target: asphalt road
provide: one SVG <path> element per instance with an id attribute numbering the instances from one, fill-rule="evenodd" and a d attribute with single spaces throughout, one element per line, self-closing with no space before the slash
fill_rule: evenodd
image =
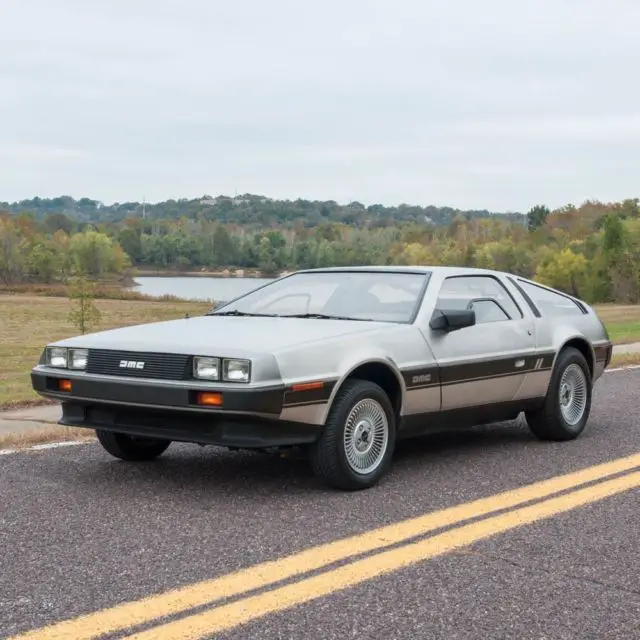
<path id="1" fill-rule="evenodd" d="M 401 445 L 391 473 L 375 489 L 351 494 L 329 491 L 318 485 L 303 461 L 176 444 L 154 463 L 132 465 L 116 461 L 94 444 L 0 456 L 0 638 L 34 630 L 33 639 L 106 637 L 259 639 L 400 638 L 632 639 L 640 637 L 640 370 L 607 373 L 597 387 L 590 426 L 578 441 L 555 445 L 534 440 L 522 423 L 499 424 L 462 434 L 430 437 Z M 75 626 L 46 626 L 90 613 Z M 358 535 L 341 548 L 315 546 Z M 557 480 L 557 476 L 589 469 L 581 476 Z M 373 528 L 405 523 L 367 536 Z M 590 467 L 614 461 L 604 472 Z M 550 479 L 523 492 L 513 490 Z M 287 557 L 311 548 L 309 553 L 291 560 Z M 367 554 L 358 559 L 344 557 L 358 551 Z M 175 598 L 165 592 L 181 587 Z M 250 568 L 272 560 L 272 566 Z M 224 576 L 247 568 L 240 576 Z"/>

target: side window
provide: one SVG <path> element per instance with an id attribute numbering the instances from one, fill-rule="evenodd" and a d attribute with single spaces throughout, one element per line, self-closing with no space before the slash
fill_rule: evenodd
<path id="1" fill-rule="evenodd" d="M 462 309 L 473 308 L 476 312 L 477 323 L 502 321 L 522 318 L 523 316 L 519 308 L 503 285 L 495 278 L 488 276 L 453 276 L 445 279 L 438 296 L 436 307 L 440 309 Z"/>
<path id="2" fill-rule="evenodd" d="M 510 319 L 504 309 L 493 299 L 486 298 L 482 299 L 472 300 L 468 305 L 469 308 L 474 310 L 476 314 L 476 324 L 492 322 L 505 321 Z"/>
<path id="3" fill-rule="evenodd" d="M 563 295 L 522 280 L 518 280 L 519 285 L 533 301 L 539 309 L 543 316 L 582 315 L 584 311 L 571 299 Z"/>

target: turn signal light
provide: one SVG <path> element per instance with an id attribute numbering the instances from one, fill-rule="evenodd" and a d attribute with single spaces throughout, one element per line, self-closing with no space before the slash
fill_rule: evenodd
<path id="1" fill-rule="evenodd" d="M 323 381 L 316 381 L 314 382 L 300 383 L 292 385 L 292 391 L 297 392 L 301 391 L 305 391 L 317 389 L 323 389 L 324 385 Z"/>
<path id="2" fill-rule="evenodd" d="M 204 406 L 222 406 L 223 402 L 222 393 L 201 392 L 197 394 L 197 403 Z"/>
<path id="3" fill-rule="evenodd" d="M 60 391 L 67 392 L 71 392 L 72 390 L 72 385 L 71 380 L 65 379 L 59 379 L 58 382 L 58 388 Z"/>

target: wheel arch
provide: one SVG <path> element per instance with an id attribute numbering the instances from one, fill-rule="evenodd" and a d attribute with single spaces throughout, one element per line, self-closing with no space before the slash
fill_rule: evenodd
<path id="1" fill-rule="evenodd" d="M 584 336 L 577 335 L 566 338 L 558 349 L 554 359 L 553 367 L 554 367 L 561 352 L 565 349 L 571 347 L 576 348 L 586 359 L 589 369 L 591 378 L 593 379 L 595 368 L 595 353 L 592 345 Z"/>
<path id="2" fill-rule="evenodd" d="M 353 364 L 346 369 L 334 387 L 327 403 L 321 423 L 325 423 L 337 395 L 346 381 L 350 379 L 361 379 L 368 380 L 377 384 L 386 392 L 394 409 L 396 420 L 400 417 L 405 400 L 406 388 L 402 377 L 396 366 L 387 358 L 370 358 Z"/>

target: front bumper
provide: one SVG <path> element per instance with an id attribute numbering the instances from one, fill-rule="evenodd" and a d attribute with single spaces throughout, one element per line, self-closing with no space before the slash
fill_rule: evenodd
<path id="1" fill-rule="evenodd" d="M 63 414 L 59 423 L 63 425 L 166 438 L 171 440 L 237 447 L 257 448 L 298 445 L 312 442 L 318 437 L 321 427 L 317 425 L 281 420 L 285 393 L 284 387 L 230 389 L 226 387 L 211 388 L 196 384 L 192 385 L 145 380 L 96 378 L 67 371 L 55 371 L 37 368 L 31 371 L 32 386 L 41 396 L 61 401 Z M 223 396 L 223 407 L 204 407 L 196 403 L 197 391 L 221 392 Z M 68 392 L 60 391 L 57 384 L 60 379 L 71 380 L 72 390 Z"/>

